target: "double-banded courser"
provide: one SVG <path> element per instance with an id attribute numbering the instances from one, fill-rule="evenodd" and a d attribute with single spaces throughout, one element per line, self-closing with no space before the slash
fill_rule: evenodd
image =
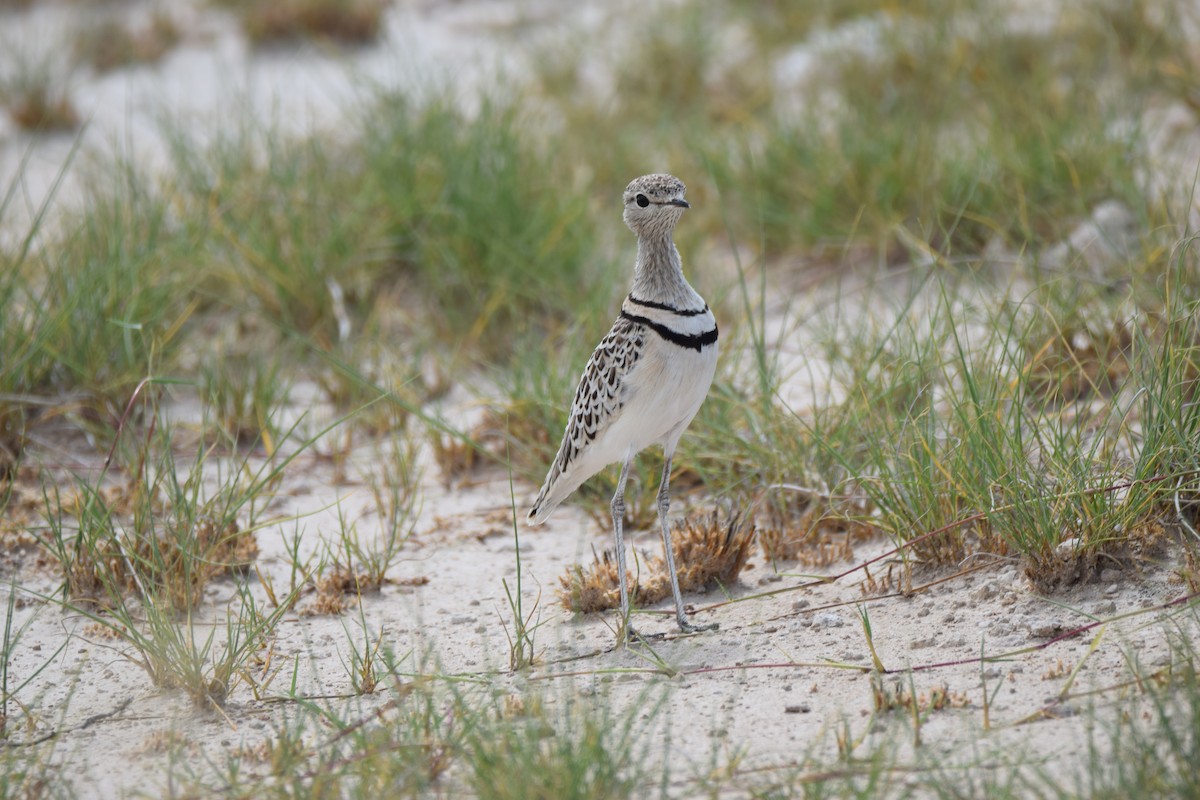
<path id="1" fill-rule="evenodd" d="M 664 467 L 656 502 L 679 628 L 686 632 L 717 628 L 716 624 L 696 627 L 687 620 L 679 588 L 668 522 L 670 471 L 676 446 L 709 391 L 716 367 L 718 331 L 715 319 L 704 299 L 688 284 L 671 234 L 689 203 L 684 199 L 685 185 L 668 174 L 651 174 L 633 180 L 623 192 L 624 222 L 639 238 L 632 290 L 623 302 L 620 315 L 588 360 L 574 398 L 563 440 L 528 517 L 537 525 L 586 480 L 609 464 L 621 462 L 621 469 L 611 507 L 620 582 L 620 598 L 624 634 L 631 635 L 623 533 L 624 491 L 631 463 L 639 451 L 658 443 L 664 448 Z"/>

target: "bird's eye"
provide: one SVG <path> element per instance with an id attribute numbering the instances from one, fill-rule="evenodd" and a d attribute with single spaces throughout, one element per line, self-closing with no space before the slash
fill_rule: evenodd
<path id="1" fill-rule="evenodd" d="M 647 207 L 650 203 L 649 199 L 643 194 L 639 193 L 636 197 L 636 202 L 638 206 L 643 208 Z"/>

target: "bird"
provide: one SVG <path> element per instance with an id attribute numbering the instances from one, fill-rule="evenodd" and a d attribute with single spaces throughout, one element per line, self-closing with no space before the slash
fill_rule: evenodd
<path id="1" fill-rule="evenodd" d="M 562 442 L 527 517 L 532 525 L 540 524 L 586 480 L 614 462 L 621 465 L 611 509 L 619 576 L 621 624 L 618 642 L 641 637 L 631 626 L 623 530 L 625 486 L 633 459 L 648 446 L 662 445 L 664 461 L 657 499 L 658 514 L 679 630 L 688 633 L 717 629 L 718 624 L 696 625 L 687 619 L 680 592 L 668 521 L 671 463 L 680 438 L 699 410 L 712 384 L 718 358 L 718 326 L 710 307 L 684 277 L 680 255 L 673 241 L 673 231 L 689 204 L 684 183 L 672 175 L 657 172 L 631 180 L 623 194 L 623 221 L 637 237 L 637 252 L 631 291 L 623 300 L 618 318 L 588 359 L 572 403 Z"/>

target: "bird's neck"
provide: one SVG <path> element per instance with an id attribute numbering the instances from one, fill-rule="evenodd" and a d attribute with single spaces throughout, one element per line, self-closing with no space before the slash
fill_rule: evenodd
<path id="1" fill-rule="evenodd" d="M 637 256 L 631 293 L 638 299 L 667 304 L 681 309 L 703 306 L 703 301 L 683 276 L 680 254 L 668 233 L 661 236 L 641 236 L 638 240 Z"/>

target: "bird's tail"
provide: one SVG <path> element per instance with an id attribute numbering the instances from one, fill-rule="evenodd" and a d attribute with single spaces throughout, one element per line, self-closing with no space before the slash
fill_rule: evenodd
<path id="1" fill-rule="evenodd" d="M 575 491 L 587 476 L 576 470 L 570 470 L 563 472 L 555 461 L 528 514 L 527 518 L 530 524 L 537 525 L 543 523 L 560 504 Z"/>
<path id="2" fill-rule="evenodd" d="M 531 525 L 541 525 L 561 502 L 561 498 L 553 498 L 548 495 L 553 481 L 548 478 L 546 482 L 541 488 L 537 497 L 528 513 L 527 519 Z"/>

